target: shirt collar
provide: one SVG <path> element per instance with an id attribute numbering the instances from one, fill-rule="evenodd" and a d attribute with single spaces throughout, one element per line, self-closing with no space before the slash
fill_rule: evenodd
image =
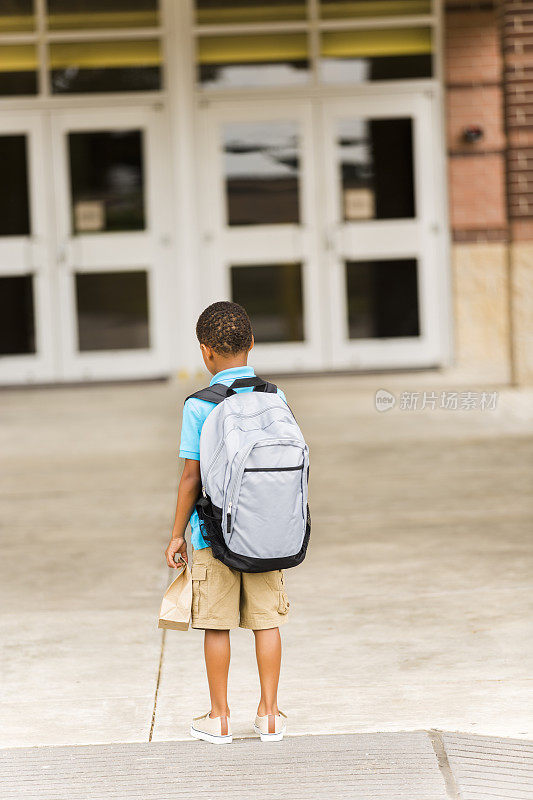
<path id="1" fill-rule="evenodd" d="M 214 375 L 209 384 L 211 386 L 216 383 L 218 383 L 226 379 L 234 379 L 246 377 L 255 377 L 254 367 L 247 365 L 246 366 L 242 366 L 230 368 L 223 370 Z"/>

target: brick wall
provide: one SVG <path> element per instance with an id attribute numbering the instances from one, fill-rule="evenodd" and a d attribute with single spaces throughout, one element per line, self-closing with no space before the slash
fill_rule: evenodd
<path id="1" fill-rule="evenodd" d="M 462 242 L 483 242 L 506 241 L 507 235 L 506 166 L 506 141 L 503 110 L 503 64 L 501 46 L 499 10 L 495 3 L 454 1 L 445 5 L 445 76 L 446 86 L 447 136 L 449 163 L 450 215 L 453 239 Z M 481 126 L 484 134 L 479 141 L 472 143 L 465 142 L 463 135 L 465 128 L 471 125 Z"/>
<path id="2" fill-rule="evenodd" d="M 456 348 L 456 365 L 470 373 L 518 384 L 533 384 L 533 0 L 448 0 L 445 4 L 445 67 L 450 214 L 453 241 L 452 256 Z M 472 124 L 483 129 L 483 137 L 475 142 L 464 141 L 464 129 Z"/>
<path id="3" fill-rule="evenodd" d="M 533 241 L 533 0 L 502 0 L 502 46 L 504 61 L 505 91 L 505 111 L 508 140 L 508 197 L 512 239 L 516 241 Z"/>

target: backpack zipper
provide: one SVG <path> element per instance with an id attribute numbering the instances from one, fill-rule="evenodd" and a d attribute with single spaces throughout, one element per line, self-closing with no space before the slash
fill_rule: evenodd
<path id="1" fill-rule="evenodd" d="M 227 532 L 231 534 L 231 524 L 232 522 L 231 517 L 231 513 L 232 503 L 230 502 L 227 509 Z"/>
<path id="2" fill-rule="evenodd" d="M 254 448 L 264 446 L 268 446 L 275 442 L 284 444 L 282 446 L 288 445 L 300 447 L 305 453 L 305 447 L 299 439 L 287 438 L 271 437 L 273 438 L 261 440 L 251 445 L 246 451 L 239 465 L 232 490 L 229 503 L 227 507 L 227 524 L 226 531 L 227 535 L 231 535 L 232 525 L 231 511 L 237 488 L 241 483 L 244 470 L 244 465 L 249 455 Z"/>

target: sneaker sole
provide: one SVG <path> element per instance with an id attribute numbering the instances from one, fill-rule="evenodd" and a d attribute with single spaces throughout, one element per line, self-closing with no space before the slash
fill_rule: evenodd
<path id="1" fill-rule="evenodd" d="M 275 742 L 282 741 L 286 730 L 285 726 L 279 733 L 262 733 L 258 727 L 254 723 L 254 731 L 259 735 L 262 742 Z"/>
<path id="2" fill-rule="evenodd" d="M 232 743 L 233 739 L 232 735 L 215 735 L 200 731 L 191 726 L 190 731 L 190 735 L 194 738 L 199 740 L 203 740 L 213 744 L 227 744 Z"/>

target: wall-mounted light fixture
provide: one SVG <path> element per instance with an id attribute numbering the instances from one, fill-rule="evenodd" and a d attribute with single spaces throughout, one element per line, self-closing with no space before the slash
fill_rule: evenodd
<path id="1" fill-rule="evenodd" d="M 467 143 L 475 143 L 481 140 L 484 136 L 484 129 L 477 125 L 469 125 L 463 129 L 462 136 L 463 141 Z"/>

